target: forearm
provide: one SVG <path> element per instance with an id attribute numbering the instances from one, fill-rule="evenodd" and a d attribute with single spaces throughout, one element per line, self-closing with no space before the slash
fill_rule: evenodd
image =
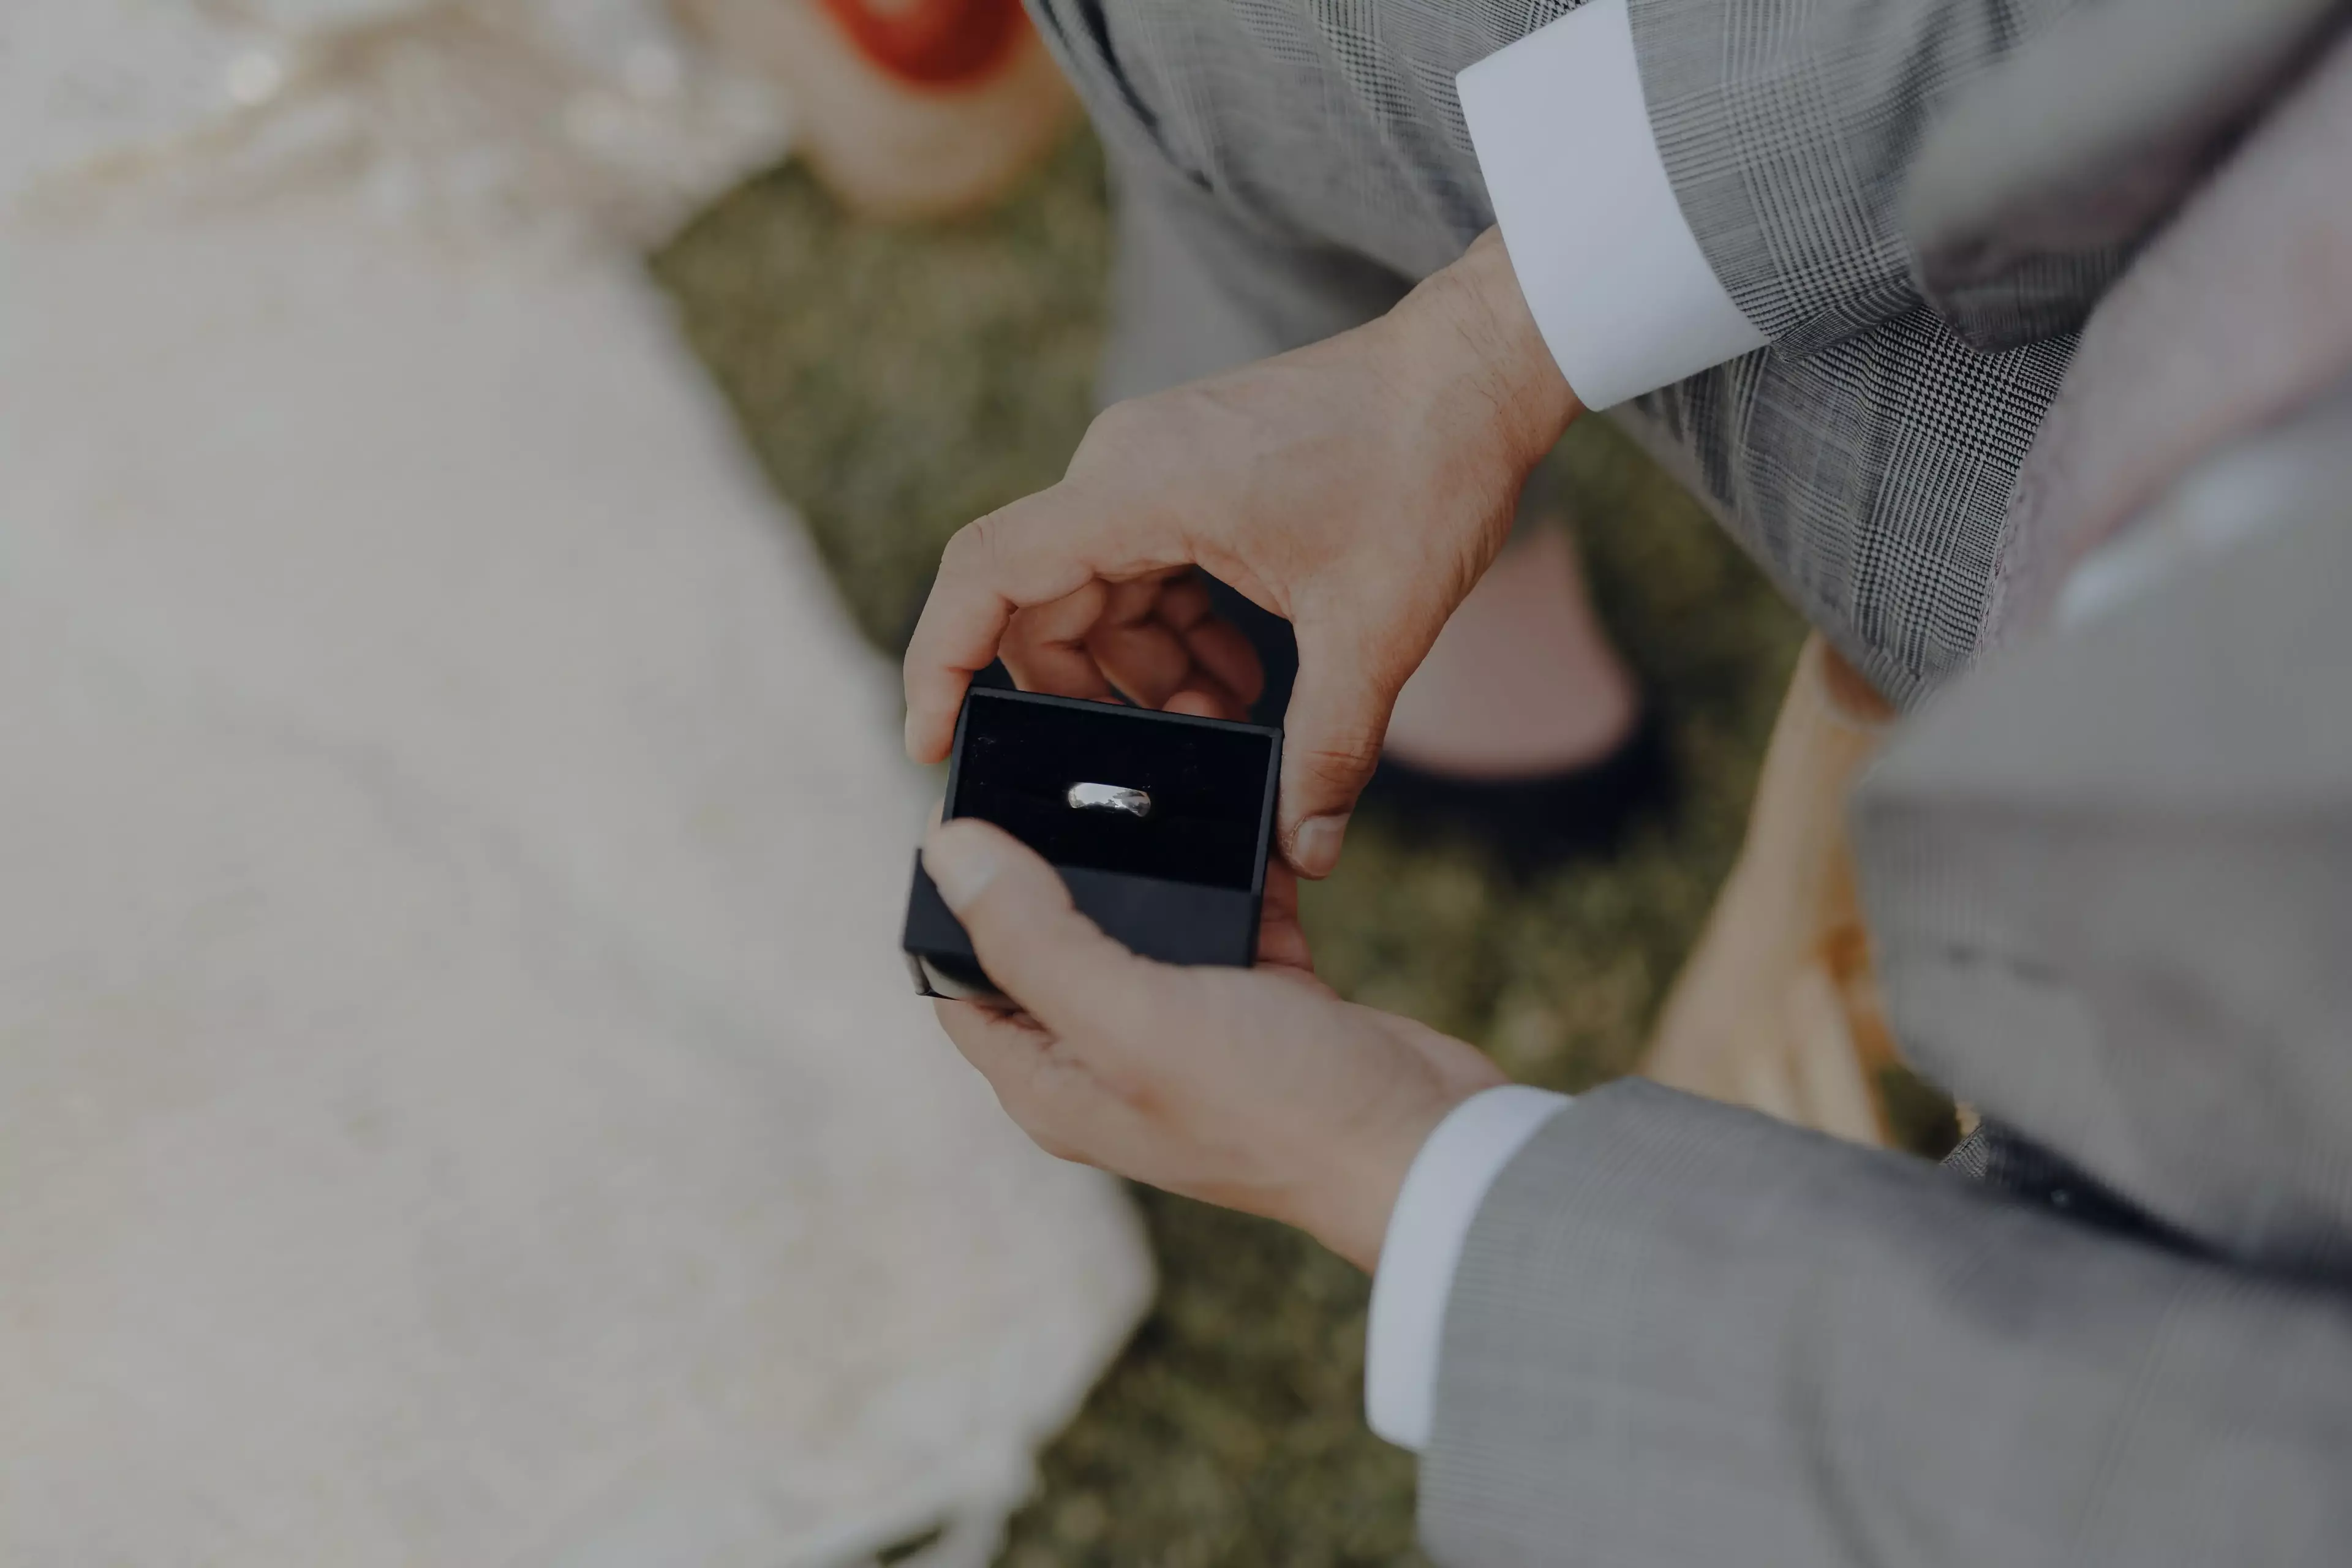
<path id="1" fill-rule="evenodd" d="M 1525 1561 L 1531 1542 L 1580 1562 L 1702 1561 L 1730 1541 L 1752 1562 L 2307 1563 L 2338 1561 L 2352 1521 L 2352 1304 L 2340 1297 L 2159 1250 L 2003 1203 L 1935 1168 L 1832 1142 L 1637 1082 L 1587 1095 L 1533 1142 L 1496 1183 L 1468 1240 L 1447 1311 L 1433 1441 L 1423 1468 L 1423 1531 L 1440 1562 L 1466 1568 Z"/>

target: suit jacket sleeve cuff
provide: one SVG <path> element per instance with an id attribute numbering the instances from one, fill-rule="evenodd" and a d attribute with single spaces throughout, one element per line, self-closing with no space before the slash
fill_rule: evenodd
<path id="1" fill-rule="evenodd" d="M 1570 1100 L 1567 1096 L 1522 1086 L 1505 1086 L 1484 1091 L 1457 1106 L 1430 1136 L 1414 1161 L 1393 1209 L 1374 1280 L 1368 1333 L 1366 1401 L 1370 1426 L 1384 1440 L 1418 1451 L 1426 1445 L 1431 1431 L 1444 1310 L 1454 1274 L 1474 1220 L 1492 1184 L 1517 1153 Z"/>
<path id="2" fill-rule="evenodd" d="M 1536 322 L 1570 386 L 1587 409 L 1609 407 L 1752 352 L 1767 342 L 1718 279 L 1685 218 L 1651 128 L 1626 0 L 1593 0 L 1462 72 L 1456 82 L 1464 115 L 1503 237 Z"/>

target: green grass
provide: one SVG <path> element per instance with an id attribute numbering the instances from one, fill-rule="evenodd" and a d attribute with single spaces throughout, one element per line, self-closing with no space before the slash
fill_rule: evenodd
<path id="1" fill-rule="evenodd" d="M 723 199 L 653 260 L 655 274 L 676 299 L 688 338 L 717 376 L 776 487 L 801 514 L 861 628 L 894 650 L 910 629 L 946 538 L 972 517 L 1057 480 L 1090 416 L 1092 372 L 1101 339 L 1110 249 L 1097 153 L 1079 140 L 999 210 L 973 221 L 906 228 L 849 222 L 805 174 L 792 167 L 746 185 Z"/>
<path id="2" fill-rule="evenodd" d="M 969 518 L 1055 479 L 1087 423 L 1110 247 L 1097 157 L 1080 139 L 996 213 L 964 223 L 892 228 L 847 221 L 803 174 L 786 169 L 722 199 L 653 262 L 778 489 L 803 516 L 862 627 L 886 647 L 905 635 L 945 538 Z M 1558 458 L 1605 616 L 1665 716 L 1682 789 L 1614 858 L 1517 886 L 1460 847 L 1404 847 L 1367 824 L 1351 834 L 1346 863 L 1305 907 L 1322 971 L 1346 994 L 1477 1041 L 1522 1079 L 1572 1089 L 1623 1074 L 1736 850 L 1764 740 L 1801 637 L 1799 622 L 1689 499 L 1600 421 L 1576 431 Z M 1139 1193 L 1163 1279 L 1157 1308 L 1076 1423 L 1045 1457 L 1041 1494 L 1016 1521 L 1003 1561 L 1018 1568 L 1412 1563 L 1411 1461 L 1367 1435 L 1360 1413 L 1367 1284 L 1353 1269 L 1292 1232 L 1154 1194 Z"/>

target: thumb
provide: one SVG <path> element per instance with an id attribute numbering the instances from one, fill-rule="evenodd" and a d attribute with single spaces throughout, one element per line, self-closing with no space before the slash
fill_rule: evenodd
<path id="1" fill-rule="evenodd" d="M 926 838 L 922 861 L 945 902 L 966 928 L 982 968 L 1009 998 L 1056 1033 L 1118 1026 L 1153 983 L 1154 967 L 1109 937 L 1074 907 L 1066 886 L 1051 866 L 1027 847 L 992 824 L 967 818 L 937 825 Z"/>
<path id="2" fill-rule="evenodd" d="M 1347 641 L 1302 624 L 1298 628 L 1300 666 L 1286 717 L 1279 831 L 1286 859 L 1300 875 L 1318 879 L 1328 874 L 1337 863 L 1349 816 L 1380 757 L 1381 742 L 1402 677 L 1391 678 L 1383 662 Z"/>

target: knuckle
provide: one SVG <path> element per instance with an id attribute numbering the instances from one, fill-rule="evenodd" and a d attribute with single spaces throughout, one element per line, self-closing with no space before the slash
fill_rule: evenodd
<path id="1" fill-rule="evenodd" d="M 1381 735 L 1367 729 L 1360 728 L 1322 737 L 1318 743 L 1297 747 L 1292 754 L 1303 775 L 1314 783 L 1343 785 L 1354 781 L 1377 762 L 1381 749 Z"/>
<path id="2" fill-rule="evenodd" d="M 941 554 L 941 575 L 988 580 L 1003 556 L 1009 522 L 1002 510 L 985 514 L 964 525 L 951 536 Z"/>
<path id="3" fill-rule="evenodd" d="M 1034 610 L 1024 609 L 1012 616 L 1000 637 L 998 653 L 1010 663 L 1016 658 L 1035 656 L 1062 639 L 1050 617 Z"/>
<path id="4" fill-rule="evenodd" d="M 1139 439 L 1153 421 L 1148 398 L 1129 398 L 1113 404 L 1098 412 L 1090 422 L 1081 447 L 1097 454 L 1107 448 L 1114 451 L 1126 448 Z"/>

